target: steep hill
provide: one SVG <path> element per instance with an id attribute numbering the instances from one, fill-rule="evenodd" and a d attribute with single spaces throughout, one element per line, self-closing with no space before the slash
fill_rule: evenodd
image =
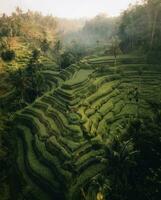
<path id="1" fill-rule="evenodd" d="M 111 57 L 100 57 L 84 59 L 80 64 L 71 66 L 58 74 L 48 71 L 47 76 L 55 78 L 59 82 L 57 86 L 37 100 L 32 104 L 14 115 L 14 123 L 16 127 L 15 131 L 17 135 L 17 164 L 21 175 L 25 182 L 25 190 L 24 194 L 27 198 L 38 199 L 52 199 L 54 195 L 58 199 L 67 199 L 74 200 L 83 198 L 82 191 L 87 190 L 90 183 L 97 175 L 103 172 L 106 166 L 101 162 L 100 158 L 105 156 L 105 153 L 101 146 L 112 139 L 116 134 L 119 138 L 127 130 L 132 120 L 139 117 L 145 119 L 150 117 L 154 118 L 155 114 L 149 102 L 161 100 L 161 92 L 158 86 L 161 82 L 160 75 L 156 68 L 149 66 L 151 65 L 144 64 L 143 57 L 124 56 L 118 59 L 119 63 L 117 67 L 113 67 L 114 59 Z M 102 64 L 104 66 L 103 71 L 101 68 Z"/>

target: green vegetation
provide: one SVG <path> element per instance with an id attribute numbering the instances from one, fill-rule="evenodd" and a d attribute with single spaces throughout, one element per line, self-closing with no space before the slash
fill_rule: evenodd
<path id="1" fill-rule="evenodd" d="M 9 16 L 3 15 L 0 19 L 0 51 L 1 55 L 0 64 L 0 169 L 0 199 L 31 200 L 122 200 L 160 200 L 161 192 L 161 141 L 160 137 L 161 127 L 161 70 L 159 54 L 161 50 L 159 34 L 161 30 L 159 24 L 160 11 L 159 0 L 146 0 L 143 4 L 131 7 L 118 18 L 108 18 L 102 14 L 87 22 L 81 30 L 62 34 L 58 31 L 61 27 L 62 19 L 56 19 L 51 16 L 43 16 L 36 12 L 29 11 L 25 13 L 18 8 Z M 148 10 L 149 17 L 145 17 Z"/>
<path id="2" fill-rule="evenodd" d="M 2 61 L 3 60 L 7 62 L 8 61 L 13 61 L 11 60 L 15 59 L 16 56 L 14 51 L 12 50 L 6 50 L 8 51 L 3 51 L 1 54 Z"/>

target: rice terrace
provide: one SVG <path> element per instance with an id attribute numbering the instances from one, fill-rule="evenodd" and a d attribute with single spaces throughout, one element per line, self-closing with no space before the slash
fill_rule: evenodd
<path id="1" fill-rule="evenodd" d="M 19 7 L 12 11 L 0 10 L 2 14 L 0 18 L 0 146 L 0 200 L 135 200 L 160 200 L 161 194 L 161 21 L 161 0 L 146 0 L 137 3 L 126 7 L 122 13 L 115 16 L 108 16 L 96 12 L 96 18 L 87 15 L 87 19 L 67 16 L 65 18 L 61 16 L 56 17 L 31 10 L 26 11 Z M 52 6 L 56 8 L 57 3 L 53 1 Z M 70 5 L 74 0 L 69 0 Z M 95 5 L 95 0 L 90 8 Z M 37 5 L 36 9 L 42 8 Z"/>

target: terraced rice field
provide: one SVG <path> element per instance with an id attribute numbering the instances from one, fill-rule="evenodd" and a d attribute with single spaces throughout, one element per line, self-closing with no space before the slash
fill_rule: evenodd
<path id="1" fill-rule="evenodd" d="M 71 66 L 60 73 L 49 70 L 44 71 L 46 77 L 55 82 L 55 86 L 48 92 L 31 105 L 16 113 L 13 119 L 16 125 L 16 131 L 18 140 L 17 145 L 18 154 L 17 155 L 17 165 L 25 184 L 25 193 L 27 199 L 40 199 L 38 200 L 58 199 L 77 200 L 82 188 L 94 177 L 104 169 L 105 165 L 101 163 L 98 158 L 104 154 L 103 150 L 97 144 L 108 141 L 109 138 L 126 131 L 129 121 L 139 115 L 143 117 L 154 115 L 148 102 L 154 100 L 161 101 L 161 72 L 156 71 L 155 68 L 141 63 L 131 64 L 136 62 L 130 61 L 129 63 L 120 65 L 116 67 L 110 67 L 110 74 L 108 69 L 103 75 L 97 69 L 98 61 L 107 64 L 109 60 L 103 57 L 95 61 L 88 59 L 87 61 L 90 65 L 89 69 L 84 69 L 79 66 Z M 135 91 L 137 89 L 137 98 Z"/>

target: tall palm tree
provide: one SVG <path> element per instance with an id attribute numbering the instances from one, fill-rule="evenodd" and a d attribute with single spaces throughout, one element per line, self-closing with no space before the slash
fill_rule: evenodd
<path id="1" fill-rule="evenodd" d="M 125 187 L 127 191 L 128 185 L 128 178 L 130 174 L 131 169 L 135 166 L 136 162 L 135 161 L 135 157 L 138 152 L 134 150 L 133 144 L 131 140 L 129 140 L 125 142 L 121 142 L 119 138 L 115 137 L 111 142 L 105 145 L 105 158 L 104 158 L 101 160 L 107 164 L 107 167 L 105 173 L 105 178 L 106 176 L 108 180 L 109 178 L 112 195 L 114 199 L 118 199 L 120 200 L 125 190 Z"/>
<path id="2" fill-rule="evenodd" d="M 36 95 L 39 96 L 40 96 L 44 88 L 45 81 L 44 77 L 41 72 L 37 72 L 36 74 L 35 72 L 35 78 L 36 86 L 35 84 L 36 88 L 35 87 L 36 90 Z"/>

